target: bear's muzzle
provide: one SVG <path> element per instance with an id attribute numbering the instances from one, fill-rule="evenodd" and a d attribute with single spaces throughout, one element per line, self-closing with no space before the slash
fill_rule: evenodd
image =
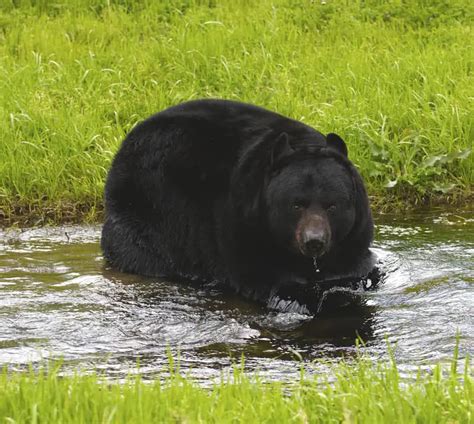
<path id="1" fill-rule="evenodd" d="M 300 251 L 304 256 L 312 258 L 318 258 L 324 255 L 329 249 L 331 234 L 329 223 L 322 215 L 308 211 L 308 212 L 303 215 L 297 227 L 296 236 L 298 247 Z"/>

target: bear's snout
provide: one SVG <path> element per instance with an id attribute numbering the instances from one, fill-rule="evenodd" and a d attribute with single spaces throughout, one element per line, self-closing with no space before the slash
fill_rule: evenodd
<path id="1" fill-rule="evenodd" d="M 319 257 L 323 253 L 325 248 L 325 244 L 324 235 L 320 233 L 316 233 L 312 231 L 307 231 L 304 235 L 304 250 L 312 257 Z"/>
<path id="2" fill-rule="evenodd" d="M 301 253 L 305 256 L 313 258 L 317 258 L 322 256 L 329 250 L 330 238 L 331 237 L 330 228 L 326 219 L 324 219 L 320 214 L 309 213 L 304 215 L 298 225 L 296 237 L 298 246 Z"/>

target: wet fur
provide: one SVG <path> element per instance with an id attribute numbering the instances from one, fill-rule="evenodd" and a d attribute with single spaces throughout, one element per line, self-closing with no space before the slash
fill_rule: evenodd
<path id="1" fill-rule="evenodd" d="M 170 108 L 147 119 L 128 134 L 114 160 L 107 179 L 105 191 L 106 216 L 101 243 L 105 258 L 110 265 L 122 271 L 151 276 L 177 277 L 208 282 L 216 281 L 230 285 L 247 296 L 266 301 L 270 293 L 280 286 L 306 283 L 318 279 L 332 279 L 340 277 L 358 277 L 367 274 L 374 265 L 368 249 L 373 233 L 373 225 L 366 192 L 360 176 L 346 156 L 345 145 L 331 135 L 326 137 L 309 126 L 255 106 L 223 100 L 198 100 Z M 278 241 L 269 229 L 269 207 L 265 198 L 270 181 L 296 163 L 306 161 L 335 161 L 341 166 L 334 172 L 346 172 L 352 184 L 355 219 L 349 234 L 326 261 L 321 261 L 321 272 L 316 276 L 311 259 L 293 254 Z M 292 152 L 282 145 L 281 133 L 287 134 Z"/>

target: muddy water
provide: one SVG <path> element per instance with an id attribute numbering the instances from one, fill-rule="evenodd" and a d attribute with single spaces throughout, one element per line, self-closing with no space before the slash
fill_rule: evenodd
<path id="1" fill-rule="evenodd" d="M 459 331 L 461 356 L 474 353 L 474 215 L 465 213 L 457 215 L 432 212 L 428 214 L 405 217 L 378 216 L 375 249 L 386 275 L 376 291 L 328 291 L 319 316 L 271 312 L 264 307 L 217 289 L 204 289 L 186 284 L 117 273 L 105 268 L 99 247 L 100 227 L 73 226 L 42 229 L 0 230 L 0 364 L 19 369 L 32 362 L 62 357 L 67 367 L 100 370 L 111 376 L 123 377 L 140 362 L 140 371 L 146 376 L 155 376 L 167 366 L 169 351 L 180 351 L 182 369 L 203 381 L 220 375 L 234 359 L 239 361 L 241 354 L 245 355 L 247 368 L 271 379 L 287 379 L 298 373 L 302 361 L 307 365 L 317 358 L 333 359 L 354 354 L 357 334 L 365 341 L 364 351 L 373 357 L 387 358 L 387 340 L 391 343 L 398 361 L 406 369 L 451 359 L 457 331 Z M 335 310 L 331 298 L 339 300 Z"/>

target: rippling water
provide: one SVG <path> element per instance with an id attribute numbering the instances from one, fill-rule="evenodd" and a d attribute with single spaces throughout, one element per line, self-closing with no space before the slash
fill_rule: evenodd
<path id="1" fill-rule="evenodd" d="M 432 213 L 407 217 L 378 216 L 375 249 L 387 277 L 375 291 L 329 293 L 318 317 L 294 313 L 277 313 L 232 294 L 185 284 L 118 273 L 104 267 L 99 246 L 100 227 L 76 226 L 0 231 L 0 365 L 8 365 L 15 369 L 46 358 L 62 357 L 68 366 L 85 370 L 96 369 L 121 378 L 140 364 L 140 372 L 153 377 L 167 367 L 169 352 L 180 351 L 181 368 L 202 380 L 218 376 L 231 362 L 245 355 L 247 368 L 272 379 L 287 379 L 299 372 L 302 361 L 307 364 L 316 358 L 330 359 L 354 355 L 357 334 L 365 341 L 364 351 L 375 357 L 387 357 L 387 340 L 391 343 L 398 361 L 405 369 L 451 359 L 458 330 L 461 335 L 460 343 L 461 357 L 474 352 L 474 214 L 451 215 Z M 347 297 L 346 306 L 331 308 L 331 297 Z"/>

